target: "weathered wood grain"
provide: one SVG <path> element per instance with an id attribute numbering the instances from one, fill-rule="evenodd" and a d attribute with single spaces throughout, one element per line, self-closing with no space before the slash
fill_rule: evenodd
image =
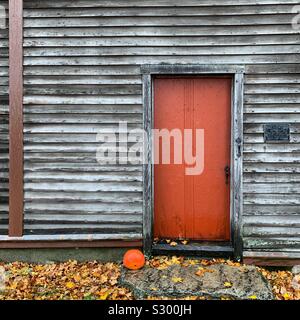
<path id="1" fill-rule="evenodd" d="M 95 2 L 95 7 L 67 8 L 69 9 L 61 8 L 49 8 L 47 11 L 39 8 L 35 9 L 32 8 L 24 10 L 24 17 L 29 18 L 59 18 L 63 17 L 67 18 L 74 17 L 117 17 L 115 16 L 124 17 L 134 17 L 141 16 L 150 17 L 185 16 L 189 17 L 194 16 L 211 16 L 242 15 L 275 14 L 290 14 L 293 8 L 293 4 L 266 5 L 257 7 L 253 6 L 244 6 L 242 11 L 239 6 L 232 6 L 228 7 L 224 6 L 212 6 L 202 7 L 201 10 L 197 10 L 192 6 L 188 6 L 174 7 L 170 2 L 169 7 L 161 8 L 157 6 L 154 11 L 152 7 L 144 7 L 142 10 L 137 7 L 130 7 L 131 3 L 128 3 L 128 8 L 96 7 L 97 2 Z"/>
<path id="2" fill-rule="evenodd" d="M 133 0 L 129 1 L 113 0 L 63 0 L 26 0 L 24 14 L 24 96 L 25 204 L 25 233 L 35 232 L 34 239 L 52 237 L 45 234 L 48 224 L 52 224 L 51 233 L 62 232 L 62 224 L 68 225 L 68 232 L 80 233 L 80 217 L 89 225 L 88 230 L 94 230 L 97 237 L 104 233 L 100 221 L 106 221 L 112 230 L 123 222 L 136 227 L 136 236 L 141 238 L 142 230 L 136 223 L 141 220 L 143 207 L 152 208 L 148 198 L 152 190 L 146 189 L 147 176 L 142 177 L 142 165 L 97 165 L 95 158 L 96 132 L 114 132 L 120 120 L 127 120 L 130 128 L 142 128 L 149 115 L 143 110 L 141 65 L 155 64 L 164 65 L 169 69 L 169 64 L 228 65 L 241 64 L 245 66 L 244 87 L 244 114 L 238 114 L 243 121 L 243 185 L 235 186 L 244 190 L 242 224 L 244 251 L 248 257 L 274 257 L 277 251 L 285 257 L 291 258 L 300 252 L 299 204 L 300 156 L 300 83 L 299 32 L 291 27 L 292 7 L 299 4 L 299 0 L 225 1 Z M 290 143 L 268 144 L 264 142 L 263 127 L 265 123 L 290 123 Z M 4 95 L 7 89 L 7 35 L 0 31 L 0 94 Z M 0 140 L 4 142 L 3 151 L 7 150 L 5 145 L 8 124 L 3 120 L 0 124 Z M 4 169 L 2 179 L 6 187 L 7 154 L 2 153 L 0 159 Z M 151 243 L 151 234 L 143 229 L 147 252 Z M 2 221 L 7 218 L 4 205 L 0 210 Z M 151 223 L 151 216 L 143 212 L 147 224 Z M 108 238 L 115 236 L 110 233 L 102 236 Z M 0 111 L 7 115 L 6 109 L 1 107 Z M 150 166 L 146 172 L 151 176 Z"/>
<path id="3" fill-rule="evenodd" d="M 10 160 L 9 165 L 9 236 L 22 236 L 23 232 L 23 204 L 24 200 L 23 185 L 23 45 L 23 0 L 9 0 L 9 156 Z"/>
<path id="4" fill-rule="evenodd" d="M 242 235 L 243 198 L 243 182 L 242 178 L 243 170 L 243 119 L 244 97 L 244 75 L 241 71 L 234 74 L 233 83 L 232 112 L 232 137 L 231 146 L 232 150 L 231 161 L 232 166 L 231 193 L 231 238 L 233 242 L 234 256 L 238 261 L 242 259 L 243 246 Z"/>
<path id="5" fill-rule="evenodd" d="M 152 147 L 153 139 L 152 135 L 153 121 L 153 117 L 152 94 L 152 78 L 151 74 L 143 74 L 143 104 L 144 108 L 143 127 L 146 133 L 147 145 L 146 143 L 144 149 L 145 155 L 144 154 L 143 175 L 143 241 L 145 253 L 148 257 L 151 256 L 152 245 L 153 239 L 153 223 L 154 219 L 153 212 L 154 205 L 153 200 L 154 183 L 153 168 L 153 152 Z"/>
<path id="6" fill-rule="evenodd" d="M 8 172 L 9 165 L 8 156 L 9 149 L 8 146 L 9 142 L 8 137 L 8 130 L 9 108 L 9 97 L 8 90 L 9 92 L 8 79 L 8 29 L 0 29 L 0 47 L 5 49 L 5 55 L 1 54 L 0 71 L 0 140 L 0 146 L 1 144 L 0 153 L 0 235 L 8 235 L 8 203 L 9 199 L 8 192 L 9 194 L 8 185 L 9 181 Z M 0 5 L 5 7 L 7 10 L 8 6 L 8 0 L 1 0 Z M 8 15 L 5 23 L 8 25 Z"/>
<path id="7" fill-rule="evenodd" d="M 78 37 L 82 38 L 87 37 L 108 37 L 143 36 L 147 37 L 160 36 L 181 36 L 185 37 L 196 36 L 205 36 L 209 37 L 210 35 L 219 36 L 232 36 L 232 40 L 236 36 L 266 35 L 266 36 L 275 34 L 280 35 L 298 34 L 298 31 L 290 27 L 290 25 L 272 25 L 240 26 L 237 28 L 234 26 L 228 26 L 225 28 L 222 26 L 203 26 L 199 25 L 191 26 L 182 26 L 178 27 L 174 26 L 165 27 L 153 25 L 154 26 L 131 26 L 127 28 L 120 27 L 108 28 L 93 28 L 63 27 L 57 28 L 49 27 L 40 29 L 28 27 L 24 29 L 24 34 L 26 38 L 46 38 L 50 37 L 54 38 L 65 37 Z"/>
<path id="8" fill-rule="evenodd" d="M 284 14 L 273 14 L 247 15 L 243 16 L 239 15 L 228 15 L 219 16 L 215 15 L 207 16 L 202 16 L 194 17 L 196 16 L 185 17 L 180 15 L 173 17 L 172 16 L 158 17 L 157 18 L 153 12 L 153 16 L 145 17 L 141 16 L 105 17 L 87 17 L 77 18 L 71 17 L 67 19 L 60 17 L 54 19 L 48 18 L 39 19 L 37 18 L 27 18 L 24 22 L 24 27 L 38 28 L 45 27 L 99 27 L 106 26 L 113 27 L 142 25 L 140 26 L 151 26 L 155 25 L 164 26 L 179 26 L 190 25 L 188 26 L 200 25 L 211 26 L 216 24 L 224 26 L 241 25 L 285 25 L 290 24 L 294 16 L 292 13 Z"/>
<path id="9" fill-rule="evenodd" d="M 155 56 L 151 55 L 141 56 L 126 56 L 92 57 L 24 57 L 24 66 L 45 66 L 49 65 L 56 66 L 103 66 L 108 65 L 112 66 L 133 65 L 141 65 L 145 63 L 154 64 L 181 64 L 183 60 L 187 64 L 193 64 L 197 61 L 201 61 L 201 64 L 209 64 L 207 65 L 221 64 L 273 64 L 277 63 L 300 64 L 300 57 L 298 53 L 282 54 L 256 54 L 239 55 L 237 53 L 234 55 L 199 55 L 191 56 L 169 55 Z"/>
<path id="10" fill-rule="evenodd" d="M 28 1 L 26 8 L 63 8 L 67 7 L 76 8 L 81 8 L 90 7 L 94 8 L 101 7 L 128 7 L 128 3 L 121 0 L 104 0 L 100 1 L 96 0 L 77 0 L 70 2 L 71 1 L 49 0 L 44 0 L 41 4 L 35 0 Z M 158 0 L 154 1 L 148 0 L 131 0 L 130 5 L 132 7 L 168 7 L 173 5 L 177 7 L 183 7 L 188 4 L 190 6 L 196 7 L 217 6 L 221 2 L 215 1 L 213 2 L 209 0 L 203 0 L 200 2 L 197 0 L 190 0 L 184 3 L 180 0 L 173 0 L 171 5 L 169 0 Z M 239 6 L 247 6 L 251 5 L 255 6 L 259 4 L 264 5 L 293 4 L 298 4 L 298 0 L 287 0 L 283 2 L 282 0 L 257 0 L 250 2 L 246 0 L 236 0 L 235 4 Z M 221 6 L 232 6 L 232 0 L 223 0 L 221 3 Z"/>
<path id="11" fill-rule="evenodd" d="M 289 45 L 295 45 L 299 44 L 298 39 L 298 35 L 270 35 L 258 36 L 254 35 L 244 36 L 199 36 L 179 37 L 175 35 L 171 37 L 156 35 L 143 36 L 119 37 L 114 36 L 110 37 L 91 37 L 87 36 L 81 37 L 39 38 L 25 38 L 24 43 L 25 50 L 24 51 L 25 56 L 35 56 L 60 55 L 62 47 L 66 50 L 66 55 L 72 55 L 72 47 L 78 47 L 79 51 L 78 56 L 87 55 L 91 56 L 103 53 L 103 55 L 110 53 L 117 55 L 122 49 L 124 55 L 131 55 L 134 46 L 137 51 L 136 55 L 143 55 L 146 49 L 150 51 L 149 54 L 153 55 L 157 47 L 162 51 L 160 55 L 167 55 L 167 49 L 172 55 L 172 46 L 176 47 L 178 56 L 183 50 L 187 48 L 191 51 L 191 55 L 195 55 L 192 50 L 201 50 L 202 47 L 214 46 L 216 49 L 224 47 L 223 53 L 226 49 L 229 55 L 231 50 L 236 46 L 240 46 L 245 51 L 244 54 L 250 50 L 255 52 L 256 49 L 258 53 L 263 53 L 263 49 L 262 45 L 266 46 L 266 51 L 268 50 L 274 53 L 279 50 L 283 51 L 283 49 Z M 53 48 L 50 52 L 49 48 Z"/>

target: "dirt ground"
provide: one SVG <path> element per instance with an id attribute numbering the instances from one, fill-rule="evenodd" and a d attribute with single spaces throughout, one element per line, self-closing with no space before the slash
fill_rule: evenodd
<path id="1" fill-rule="evenodd" d="M 133 293 L 126 288 L 119 285 L 119 280 L 121 272 L 121 264 L 92 262 L 80 263 L 76 261 L 69 261 L 64 263 L 32 264 L 17 262 L 6 264 L 0 262 L 0 300 L 99 300 L 134 300 Z M 256 268 L 270 282 L 275 298 L 279 300 L 300 300 L 300 275 L 294 274 L 289 270 L 279 269 Z M 199 266 L 198 276 L 201 276 L 206 267 L 215 264 L 223 264 L 233 266 L 241 266 L 240 264 L 227 260 L 218 259 L 210 260 L 189 259 L 181 257 L 172 257 L 160 256 L 146 262 L 147 265 L 153 268 L 163 269 L 175 264 L 183 266 L 194 265 Z M 180 299 L 191 300 L 196 300 L 207 299 L 203 297 L 188 296 Z M 155 299 L 171 299 L 163 297 L 156 297 Z M 257 299 L 256 295 L 248 298 L 251 299 Z M 224 283 L 225 287 L 231 285 Z M 148 299 L 154 299 L 154 297 L 148 297 Z M 225 296 L 222 300 L 226 300 Z"/>

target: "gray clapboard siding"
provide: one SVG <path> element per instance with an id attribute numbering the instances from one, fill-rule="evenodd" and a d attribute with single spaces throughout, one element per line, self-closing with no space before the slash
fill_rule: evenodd
<path id="1" fill-rule="evenodd" d="M 81 168 L 81 173 L 88 172 L 94 172 L 92 173 L 101 172 L 106 172 L 113 173 L 124 172 L 129 173 L 138 172 L 136 173 L 142 172 L 141 166 L 127 165 L 105 165 L 99 166 L 97 162 L 92 162 L 88 164 L 83 167 L 80 163 L 69 163 L 66 161 L 58 166 L 56 162 L 51 162 L 47 164 L 39 161 L 35 163 L 31 163 L 28 167 L 28 172 L 40 171 L 59 172 L 78 172 Z"/>
<path id="2" fill-rule="evenodd" d="M 299 205 L 295 204 L 296 205 L 289 204 L 293 202 L 290 201 L 290 203 L 286 205 L 286 204 L 281 205 L 283 204 L 274 203 L 269 205 L 265 203 L 261 205 L 259 204 L 255 204 L 251 203 L 247 204 L 245 201 L 244 208 L 244 217 L 249 216 L 253 216 L 253 217 L 261 215 L 265 215 L 266 216 L 268 215 L 275 216 L 275 220 L 273 216 L 273 221 L 276 220 L 276 216 L 293 215 L 298 215 L 299 213 Z"/>
<path id="3" fill-rule="evenodd" d="M 284 144 L 272 144 L 274 145 L 266 144 L 256 144 L 252 143 L 254 144 L 246 144 L 248 145 L 244 147 L 244 152 L 252 153 L 261 152 L 265 153 L 272 152 L 272 153 L 276 152 L 280 153 L 281 152 L 300 152 L 300 145 L 295 143 L 292 144 L 287 146 Z"/>
<path id="4" fill-rule="evenodd" d="M 101 132 L 102 133 L 113 133 L 119 130 L 119 121 L 117 120 L 113 123 L 107 123 L 93 124 L 88 126 L 84 126 L 84 125 L 80 123 L 78 124 L 74 123 L 67 127 L 62 124 L 55 124 L 51 125 L 51 123 L 45 124 L 29 124 L 25 132 L 32 133 L 55 133 L 59 132 L 64 133 L 93 133 L 93 134 Z M 126 126 L 130 129 L 135 129 L 137 126 L 139 129 L 139 125 L 135 124 L 130 124 L 130 123 Z M 96 136 L 94 136 L 93 142 L 96 140 Z M 121 132 L 125 131 L 120 129 L 120 133 Z"/>
<path id="5" fill-rule="evenodd" d="M 195 8 L 191 6 L 174 7 L 170 2 L 169 7 L 166 8 L 156 7 L 154 11 L 153 8 L 146 7 L 142 9 L 136 7 L 120 8 L 103 7 L 101 8 L 94 7 L 88 8 L 70 8 L 66 9 L 58 8 L 45 10 L 41 9 L 24 9 L 24 16 L 27 18 L 39 18 L 82 17 L 117 17 L 115 16 L 124 17 L 134 17 L 141 16 L 146 17 L 155 15 L 156 17 L 181 16 L 207 16 L 242 15 L 273 14 L 291 14 L 291 9 L 290 4 L 285 5 L 283 4 L 278 4 L 277 6 L 271 5 L 266 5 L 257 7 L 249 6 L 244 6 L 242 12 L 239 6 L 232 6 L 228 7 L 224 6 L 214 7 L 202 7 L 201 10 L 195 10 Z"/>
<path id="6" fill-rule="evenodd" d="M 7 234 L 8 230 L 8 152 L 9 148 L 8 135 L 8 124 L 9 112 L 8 105 L 9 101 L 8 94 L 8 28 L 0 29 L 0 49 L 1 47 L 0 56 L 0 124 L 0 235 Z M 5 7 L 8 14 L 7 8 L 8 2 L 9 1 L 5 0 L 5 1 L 1 0 L 0 5 Z M 7 19 L 6 26 L 8 26 L 8 17 Z"/>
<path id="7" fill-rule="evenodd" d="M 259 143 L 263 144 L 264 142 L 264 138 L 263 134 L 247 134 L 247 137 L 243 140 L 248 144 Z M 293 149 L 293 143 L 299 143 L 300 141 L 300 135 L 298 134 L 292 134 L 292 136 L 290 139 L 290 145 L 286 146 L 287 150 L 287 152 L 289 152 L 288 149 Z M 278 146 L 269 146 L 268 144 L 268 149 L 271 150 L 272 148 L 274 149 L 278 148 L 276 149 L 284 148 L 281 146 L 285 146 L 284 144 L 278 144 Z M 249 147 L 247 146 L 249 145 L 245 146 L 245 150 Z"/>
<path id="8" fill-rule="evenodd" d="M 133 46 L 138 50 L 136 55 L 142 55 L 146 48 L 151 51 L 151 56 L 157 47 L 166 48 L 171 51 L 173 46 L 178 50 L 183 50 L 188 47 L 190 50 L 201 49 L 201 47 L 212 46 L 220 47 L 228 45 L 229 49 L 238 45 L 246 51 L 247 47 L 253 45 L 247 50 L 252 50 L 259 49 L 259 45 L 266 45 L 267 49 L 275 51 L 279 48 L 285 45 L 298 44 L 298 35 L 280 35 L 248 36 L 200 36 L 196 37 L 192 36 L 187 37 L 181 36 L 164 37 L 160 36 L 152 36 L 144 37 L 140 36 L 122 37 L 78 37 L 74 38 L 70 37 L 58 38 L 60 37 L 48 38 L 28 38 L 24 40 L 25 56 L 54 55 L 59 54 L 61 47 L 66 47 L 64 48 L 67 52 L 73 47 L 79 47 L 79 56 L 83 51 L 83 55 L 97 55 L 103 52 L 104 55 L 110 49 L 112 50 L 111 54 L 117 55 L 118 52 L 114 52 L 120 47 L 124 50 L 128 49 L 128 55 Z M 51 52 L 45 49 L 50 48 L 54 48 Z M 281 46 L 275 47 L 280 41 Z M 268 45 L 275 46 L 270 48 Z M 105 48 L 107 51 L 103 51 Z"/>
<path id="9" fill-rule="evenodd" d="M 78 86 L 74 85 L 71 86 L 65 85 L 58 88 L 57 85 L 52 86 L 50 85 L 44 86 L 46 85 L 40 85 L 39 87 L 33 88 L 30 86 L 25 86 L 24 91 L 25 89 L 25 94 L 30 95 L 90 95 L 95 95 L 108 96 L 123 95 L 127 96 L 134 95 L 141 95 L 141 90 L 139 85 L 127 85 L 119 86 L 113 85 L 115 86 L 106 85 L 100 86 L 96 88 L 92 88 L 89 86 L 82 85 Z"/>
<path id="10" fill-rule="evenodd" d="M 123 153 L 119 152 L 119 147 L 115 146 L 116 145 L 110 146 L 100 147 L 81 144 L 79 143 L 75 145 L 70 145 L 69 143 L 66 147 L 62 147 L 60 144 L 56 145 L 50 145 L 49 147 L 49 151 L 64 152 L 68 152 L 72 153 L 79 152 L 77 153 L 83 152 L 96 153 L 97 151 L 108 152 L 113 152 L 124 156 L 124 151 Z M 36 145 L 32 147 L 25 147 L 26 152 L 41 152 L 41 154 L 44 150 L 44 144 L 40 145 Z M 123 144 L 119 143 L 119 146 L 123 148 L 131 147 L 133 145 L 127 144 Z M 138 145 L 139 148 L 142 148 L 144 144 L 140 143 Z M 133 156 L 134 152 L 133 151 L 129 151 L 128 154 L 132 154 Z M 136 147 L 135 143 L 134 146 Z"/>
<path id="11" fill-rule="evenodd" d="M 86 76 L 79 76 L 75 77 L 65 76 L 57 77 L 53 79 L 51 78 L 47 78 L 45 79 L 41 77 L 29 77 L 24 81 L 25 85 L 58 85 L 56 84 L 65 85 L 82 85 L 86 84 L 87 80 L 90 85 L 113 85 L 111 84 L 120 85 L 141 85 L 140 77 L 136 76 L 121 76 L 123 77 L 115 76 L 97 76 L 91 77 L 93 76 L 84 75 Z"/>
<path id="12" fill-rule="evenodd" d="M 116 104 L 90 105 L 87 109 L 87 105 L 77 105 L 24 105 L 24 113 L 27 114 L 41 114 L 45 113 L 50 114 L 71 114 L 69 113 L 76 114 L 96 114 L 94 113 L 108 114 L 112 113 L 113 114 L 117 113 L 118 114 L 142 114 L 141 105 L 127 105 L 121 104 L 123 105 Z"/>
<path id="13" fill-rule="evenodd" d="M 169 0 L 155 0 L 157 1 L 145 0 L 142 1 L 138 0 L 130 0 L 130 3 L 123 0 L 103 0 L 99 1 L 95 0 L 75 0 L 71 2 L 70 1 L 50 0 L 45 0 L 41 3 L 39 3 L 35 0 L 27 1 L 27 8 L 63 8 L 67 7 L 74 8 L 86 8 L 93 7 L 91 8 L 106 7 L 115 7 L 119 8 L 126 7 L 141 7 L 142 10 L 144 6 L 145 7 L 170 7 L 173 5 L 176 7 L 184 7 L 186 6 L 199 7 L 224 6 L 232 6 L 232 0 L 218 0 L 220 1 L 202 0 L 201 2 L 197 0 L 190 0 L 184 3 L 180 0 L 173 0 L 171 4 Z M 298 0 L 254 0 L 250 2 L 246 0 L 237 0 L 233 3 L 240 6 L 259 5 L 267 5 L 272 4 L 276 5 L 283 4 L 298 4 Z"/>
<path id="14" fill-rule="evenodd" d="M 133 214 L 140 215 L 141 211 L 139 208 L 138 204 L 123 204 L 122 210 L 118 209 L 119 204 L 105 204 L 88 202 L 90 203 L 84 203 L 76 202 L 69 206 L 68 210 L 65 209 L 63 203 L 58 204 L 45 201 L 45 203 L 34 204 L 28 203 L 25 209 L 27 212 L 36 213 L 43 209 L 44 206 L 47 205 L 47 209 L 43 212 L 46 214 L 50 214 L 52 213 L 54 214 L 61 211 L 61 210 L 65 210 L 65 213 L 78 214 L 83 211 L 85 211 L 85 214 L 98 214 L 102 213 L 107 214 L 119 214 L 120 216 L 129 214 Z"/>
<path id="15" fill-rule="evenodd" d="M 295 183 L 299 183 L 300 181 L 300 176 L 293 173 L 276 173 L 270 172 L 266 174 L 262 174 L 258 175 L 254 173 L 253 174 L 249 173 L 244 176 L 244 183 Z"/>
<path id="16" fill-rule="evenodd" d="M 298 104 L 290 104 L 278 105 L 272 104 L 268 105 L 269 104 L 261 106 L 259 105 L 248 105 L 245 109 L 245 113 L 261 113 L 266 114 L 270 113 L 270 114 L 274 113 L 274 111 L 279 114 L 282 113 L 289 113 L 287 114 L 297 113 L 299 106 L 296 105 Z M 293 136 L 292 139 L 295 139 L 295 136 Z"/>
<path id="17" fill-rule="evenodd" d="M 277 74 L 275 75 L 271 74 L 267 74 L 263 76 L 253 74 L 251 75 L 247 75 L 245 78 L 245 83 L 248 84 L 279 84 L 291 84 L 295 83 L 299 84 L 300 82 L 299 76 L 296 74 Z"/>
<path id="18" fill-rule="evenodd" d="M 141 48 L 134 47 L 134 44 L 129 45 L 133 47 L 125 47 L 93 48 L 89 49 L 88 47 L 80 48 L 59 48 L 49 53 L 49 49 L 44 49 L 29 50 L 25 50 L 25 57 L 37 57 L 41 56 L 45 57 L 49 57 L 53 56 L 58 57 L 70 56 L 93 57 L 119 56 L 123 55 L 130 56 L 137 56 L 135 55 L 144 56 L 168 56 L 176 54 L 179 54 L 183 56 L 192 56 L 209 55 L 210 52 L 212 56 L 218 56 L 223 54 L 232 55 L 236 55 L 237 50 L 239 50 L 240 55 L 247 55 L 251 52 L 256 55 L 269 54 L 269 53 L 288 54 L 291 50 L 291 48 L 298 48 L 297 52 L 299 52 L 300 46 L 286 45 L 282 45 L 278 46 L 274 45 L 264 45 L 260 46 L 258 45 L 252 46 L 248 45 L 242 46 L 216 46 L 212 52 L 210 46 L 197 46 L 195 45 L 191 48 L 187 47 L 175 46 L 164 47 L 160 46 L 148 48 L 147 47 Z M 96 43 L 95 46 L 102 46 Z"/>
<path id="19" fill-rule="evenodd" d="M 105 203 L 109 204 L 114 203 L 118 204 L 130 202 L 132 204 L 136 204 L 140 206 L 142 202 L 139 196 L 132 192 L 123 193 L 123 195 L 117 192 L 98 192 L 72 191 L 70 192 L 66 191 L 62 191 L 58 196 L 56 191 L 40 191 L 33 190 L 35 191 L 26 191 L 26 196 L 31 198 L 28 202 L 34 202 L 38 200 L 47 202 L 47 201 L 55 203 L 62 203 L 65 201 L 71 201 L 83 203 Z M 56 214 L 60 214 L 59 210 Z M 84 210 L 82 214 L 86 213 Z"/>
<path id="20" fill-rule="evenodd" d="M 300 55 L 298 54 L 261 54 L 262 55 L 254 54 L 252 55 L 249 51 L 248 55 L 219 55 L 211 56 L 213 55 L 177 56 L 168 55 L 156 56 L 147 55 L 145 56 L 123 56 L 114 57 L 116 56 L 102 57 L 24 57 L 24 66 L 45 66 L 50 64 L 54 66 L 82 66 L 127 65 L 143 65 L 146 61 L 150 64 L 182 64 L 183 60 L 187 64 L 192 64 L 196 61 L 201 61 L 202 64 L 250 64 L 254 63 L 265 64 L 274 64 L 280 61 L 288 63 L 300 63 Z"/>
<path id="21" fill-rule="evenodd" d="M 122 95 L 103 96 L 82 95 L 77 97 L 77 96 L 68 95 L 58 96 L 53 96 L 49 95 L 34 95 L 24 96 L 24 104 L 85 104 L 83 103 L 90 104 L 98 104 L 100 99 L 103 104 L 140 104 L 142 103 L 140 95 L 126 95 L 122 96 Z"/>
<path id="22" fill-rule="evenodd" d="M 82 17 L 75 18 L 71 16 L 66 19 L 66 17 L 48 18 L 26 18 L 24 22 L 24 26 L 33 28 L 48 27 L 99 27 L 108 26 L 110 27 L 133 26 L 137 25 L 142 26 L 150 26 L 154 25 L 163 26 L 177 26 L 186 25 L 190 26 L 197 25 L 205 25 L 212 26 L 217 24 L 225 26 L 240 25 L 270 25 L 274 24 L 285 25 L 290 23 L 294 16 L 292 13 L 284 14 L 264 14 L 242 15 L 239 13 L 236 15 L 222 15 L 200 16 L 186 16 L 178 10 L 177 16 L 168 16 L 160 17 L 155 14 L 156 11 L 154 7 L 152 16 L 143 17 L 143 16 L 125 16 L 120 17 L 116 16 L 110 17 Z M 290 5 L 290 13 L 292 10 L 292 5 Z M 199 7 L 197 10 L 202 11 Z"/>
<path id="23" fill-rule="evenodd" d="M 266 251 L 270 253 L 266 257 L 272 258 L 271 252 L 290 252 L 285 258 L 295 258 L 295 253 L 299 253 L 300 242 L 298 238 L 285 236 L 275 237 L 270 236 L 268 239 L 264 238 L 264 239 L 260 236 L 256 237 L 251 238 L 247 237 L 244 237 L 244 247 L 247 248 L 247 252 L 250 248 L 253 252 L 253 256 L 255 257 L 257 252 L 262 252 Z M 291 252 L 289 251 L 292 249 L 296 250 Z M 259 257 L 259 255 L 256 256 Z"/>
<path id="24" fill-rule="evenodd" d="M 70 116 L 70 115 L 63 117 L 59 114 L 57 115 L 48 115 L 48 119 L 49 123 L 88 123 L 86 124 L 95 123 L 115 123 L 118 121 L 127 121 L 131 124 L 135 123 L 138 124 L 142 122 L 141 115 L 137 115 L 131 114 L 132 115 L 124 114 L 119 114 L 117 121 L 114 114 L 92 115 L 81 114 L 77 114 Z M 42 119 L 40 119 L 40 114 L 34 115 L 25 115 L 23 120 L 27 123 L 43 123 Z"/>
<path id="25" fill-rule="evenodd" d="M 84 234 L 101 234 L 106 233 L 107 235 L 111 234 L 113 236 L 123 235 L 125 231 L 127 234 L 135 233 L 136 226 L 131 223 L 130 225 L 122 225 L 118 224 L 110 225 L 105 225 L 101 226 L 88 224 L 81 224 L 77 226 L 76 225 L 60 224 L 49 224 L 47 227 L 48 230 L 45 230 L 45 225 L 39 225 L 35 223 L 34 225 L 29 225 L 25 227 L 25 232 L 32 235 L 36 234 L 41 235 L 46 234 L 46 235 L 50 232 L 54 234 L 60 234 L 62 233 L 67 235 L 69 234 L 73 234 L 77 235 L 80 231 Z"/>
<path id="26" fill-rule="evenodd" d="M 273 173 L 292 173 L 296 174 L 300 173 L 300 163 L 296 164 L 292 163 L 287 164 L 283 163 L 244 163 L 244 173 L 259 174 L 272 172 Z M 244 174 L 245 177 L 248 174 Z"/>
<path id="27" fill-rule="evenodd" d="M 244 248 L 248 255 L 273 254 L 277 252 L 291 256 L 300 252 L 300 78 L 299 31 L 291 27 L 292 7 L 299 4 L 299 0 L 234 0 L 195 0 L 87 0 L 83 1 L 25 0 L 24 23 L 24 76 L 25 94 L 24 101 L 25 137 L 25 227 L 26 239 L 34 239 L 72 237 L 80 240 L 87 232 L 100 239 L 141 238 L 142 200 L 142 165 L 98 165 L 95 158 L 97 131 L 114 132 L 120 120 L 127 120 L 129 128 L 142 128 L 142 92 L 140 64 L 245 64 L 244 149 L 244 213 L 243 226 Z M 264 143 L 263 127 L 264 123 L 287 122 L 291 124 L 291 143 L 269 144 Z M 0 56 L 0 85 L 7 85 L 7 60 Z M 0 124 L 0 139 L 5 139 L 7 123 Z M 4 39 L 0 49 L 6 50 L 8 39 Z"/>
<path id="28" fill-rule="evenodd" d="M 262 134 L 264 131 L 263 127 L 263 123 L 250 123 L 249 125 L 248 123 L 245 129 L 245 132 L 248 134 Z M 291 123 L 290 126 L 290 130 L 291 134 L 300 133 L 300 123 Z"/>
<path id="29" fill-rule="evenodd" d="M 297 30 L 290 28 L 290 25 L 281 25 L 241 26 L 237 28 L 234 26 L 228 26 L 225 28 L 218 26 L 197 26 L 182 26 L 178 27 L 174 26 L 169 27 L 155 26 L 131 26 L 127 28 L 120 27 L 108 28 L 101 28 L 97 29 L 93 28 L 89 28 L 83 29 L 75 27 L 69 28 L 54 28 L 50 27 L 41 29 L 28 27 L 24 32 L 25 36 L 29 38 L 67 37 L 77 37 L 81 38 L 88 37 L 118 37 L 135 36 L 139 37 L 142 36 L 146 37 L 163 36 L 176 36 L 174 37 L 183 36 L 187 37 L 194 36 L 207 36 L 211 35 L 220 36 L 237 36 L 241 35 L 245 36 L 254 35 L 265 35 L 267 36 L 276 34 L 279 35 L 299 34 Z"/>
<path id="30" fill-rule="evenodd" d="M 28 67 L 24 66 L 24 75 L 27 76 L 76 76 L 81 75 L 86 77 L 89 76 L 113 76 L 111 77 L 118 76 L 129 76 L 134 75 L 138 76 L 140 71 L 139 70 L 139 66 L 106 66 L 108 65 L 100 66 L 68 66 L 56 67 L 54 68 L 46 65 L 41 67 L 42 66 L 34 67 L 35 66 Z M 26 79 L 23 80 L 26 82 Z"/>

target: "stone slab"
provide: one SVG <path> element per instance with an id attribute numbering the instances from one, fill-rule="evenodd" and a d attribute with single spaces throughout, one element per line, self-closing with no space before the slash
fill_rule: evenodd
<path id="1" fill-rule="evenodd" d="M 269 283 L 257 270 L 254 266 L 241 266 L 239 267 L 219 264 L 201 268 L 200 276 L 196 274 L 199 269 L 199 265 L 192 265 L 186 266 L 176 265 L 172 265 L 165 269 L 161 270 L 147 266 L 140 270 L 134 272 L 123 268 L 120 283 L 132 290 L 137 299 L 141 299 L 149 296 L 154 297 L 162 296 L 167 297 L 202 296 L 214 299 L 226 298 L 239 299 L 251 299 L 268 300 L 273 299 L 272 289 Z"/>
<path id="2" fill-rule="evenodd" d="M 292 272 L 295 276 L 296 275 L 300 274 L 300 265 L 296 265 L 292 268 Z"/>

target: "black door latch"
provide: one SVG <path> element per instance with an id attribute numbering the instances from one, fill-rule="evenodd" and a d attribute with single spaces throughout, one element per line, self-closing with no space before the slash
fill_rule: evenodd
<path id="1" fill-rule="evenodd" d="M 229 183 L 230 171 L 230 167 L 228 166 L 226 166 L 224 170 L 225 172 L 226 185 L 230 184 Z"/>

